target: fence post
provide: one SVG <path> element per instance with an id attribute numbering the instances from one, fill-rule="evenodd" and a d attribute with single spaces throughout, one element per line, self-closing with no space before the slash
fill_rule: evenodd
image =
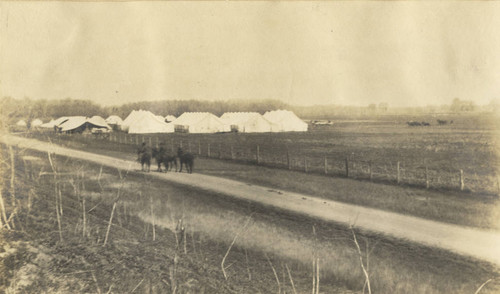
<path id="1" fill-rule="evenodd" d="M 150 136 L 149 139 L 149 146 L 152 146 L 152 140 Z"/>
<path id="2" fill-rule="evenodd" d="M 138 145 L 139 144 L 138 141 L 138 136 L 135 136 L 135 144 Z"/>
<path id="3" fill-rule="evenodd" d="M 201 155 L 201 141 L 199 141 L 198 144 L 198 155 Z"/>
<path id="4" fill-rule="evenodd" d="M 210 159 L 210 143 L 208 143 L 207 151 L 207 155 Z"/>
<path id="5" fill-rule="evenodd" d="M 324 160 L 324 173 L 327 174 L 328 174 L 328 167 L 327 158 L 325 155 Z"/>
<path id="6" fill-rule="evenodd" d="M 218 149 L 219 153 L 219 159 L 222 159 L 222 156 L 221 143 L 219 143 L 219 151 Z"/>
<path id="7" fill-rule="evenodd" d="M 346 172 L 345 174 L 348 179 L 349 176 L 349 163 L 348 158 L 345 158 L 345 172 Z"/>
<path id="8" fill-rule="evenodd" d="M 189 140 L 188 143 L 188 152 L 191 153 L 191 145 Z"/>
<path id="9" fill-rule="evenodd" d="M 429 189 L 429 177 L 428 170 L 428 166 L 426 166 L 425 169 L 426 173 L 425 171 L 426 185 L 426 189 Z"/>
<path id="10" fill-rule="evenodd" d="M 369 161 L 369 178 L 371 182 L 373 179 L 372 163 L 372 161 Z"/>
<path id="11" fill-rule="evenodd" d="M 462 169 L 460 169 L 460 190 L 463 191 L 464 189 L 464 174 Z"/>
<path id="12" fill-rule="evenodd" d="M 291 164 L 289 150 L 287 147 L 287 152 L 286 154 L 287 158 L 287 162 L 288 168 L 289 170 L 293 169 L 291 168 Z"/>
<path id="13" fill-rule="evenodd" d="M 261 163 L 260 162 L 260 152 L 259 148 L 260 149 L 259 145 L 257 145 L 256 154 L 256 156 L 257 164 Z"/>
<path id="14" fill-rule="evenodd" d="M 171 152 L 174 153 L 174 139 L 171 139 Z"/>
<path id="15" fill-rule="evenodd" d="M 497 195 L 499 195 L 500 197 L 500 181 L 498 177 L 498 175 L 496 176 L 497 182 Z"/>
<path id="16" fill-rule="evenodd" d="M 397 165 L 397 184 L 400 184 L 400 163 L 398 160 Z"/>
<path id="17" fill-rule="evenodd" d="M 160 137 L 156 136 L 156 148 L 159 148 L 159 138 Z"/>
<path id="18" fill-rule="evenodd" d="M 304 155 L 304 170 L 307 174 L 308 171 L 307 166 L 307 159 Z"/>
<path id="19" fill-rule="evenodd" d="M 231 159 L 234 160 L 235 159 L 233 145 L 231 145 Z"/>

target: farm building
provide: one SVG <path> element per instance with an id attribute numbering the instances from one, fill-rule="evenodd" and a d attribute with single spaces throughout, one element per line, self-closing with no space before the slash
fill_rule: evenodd
<path id="1" fill-rule="evenodd" d="M 279 131 L 279 125 L 271 122 L 265 118 L 260 114 L 256 112 L 229 112 L 222 114 L 221 118 L 226 124 L 230 125 L 231 131 L 236 132 L 253 133 L 266 132 Z"/>
<path id="2" fill-rule="evenodd" d="M 175 127 L 175 132 L 200 133 L 206 133 L 229 132 L 231 128 L 222 120 L 216 116 L 210 113 L 206 112 L 187 112 L 178 117 L 173 123 Z"/>
<path id="3" fill-rule="evenodd" d="M 149 112 L 145 112 L 130 125 L 128 129 L 128 133 L 133 134 L 157 133 L 174 133 L 174 125 L 170 123 L 165 123 L 163 117 L 159 118 L 160 117 L 154 115 Z"/>
<path id="4" fill-rule="evenodd" d="M 103 118 L 99 116 L 94 116 L 89 118 L 82 116 L 72 116 L 57 126 L 59 131 L 63 132 L 72 133 L 80 133 L 86 130 L 101 129 L 107 131 L 111 129 L 105 122 Z"/>
<path id="5" fill-rule="evenodd" d="M 288 132 L 292 131 L 303 132 L 308 130 L 308 124 L 295 115 L 292 111 L 284 110 L 278 110 L 274 111 L 269 111 L 264 114 L 264 118 L 278 125 L 278 132 Z"/>

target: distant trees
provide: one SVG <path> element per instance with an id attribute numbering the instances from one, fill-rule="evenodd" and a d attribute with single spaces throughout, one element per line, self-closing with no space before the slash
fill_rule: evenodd
<path id="1" fill-rule="evenodd" d="M 454 98 L 456 99 L 453 99 L 450 109 L 453 112 L 470 112 L 475 110 L 476 108 L 476 106 L 474 102 L 470 100 L 461 100 L 458 98 Z"/>
<path id="2" fill-rule="evenodd" d="M 148 101 L 129 103 L 118 107 L 108 108 L 108 111 L 123 117 L 127 116 L 132 110 L 148 110 L 158 115 L 166 116 L 167 115 L 171 115 L 178 116 L 185 112 L 210 112 L 218 116 L 219 116 L 226 112 L 256 112 L 263 113 L 269 110 L 284 109 L 290 109 L 289 105 L 278 100 L 264 100 L 252 101 L 244 100 L 222 101 L 180 100 L 165 100 L 161 101 Z"/>
<path id="3" fill-rule="evenodd" d="M 19 99 L 15 99 L 11 97 L 4 97 L 0 99 L 0 114 L 3 121 L 11 122 L 15 120 L 24 119 L 29 123 L 33 119 L 38 118 L 44 121 L 63 116 L 73 116 L 77 115 L 82 116 L 89 116 L 98 115 L 105 116 L 108 114 L 108 110 L 93 102 L 88 100 L 76 100 L 69 98 L 61 100 L 45 100 L 47 99 L 34 100 L 29 98 Z"/>
<path id="4" fill-rule="evenodd" d="M 389 103 L 382 102 L 384 103 L 379 103 L 378 105 L 374 103 L 369 104 L 368 106 L 368 110 L 369 114 L 382 114 L 387 112 L 389 107 L 388 104 Z"/>

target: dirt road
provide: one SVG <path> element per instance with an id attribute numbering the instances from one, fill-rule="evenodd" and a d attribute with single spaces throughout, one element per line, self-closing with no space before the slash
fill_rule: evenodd
<path id="1" fill-rule="evenodd" d="M 298 213 L 348 225 L 354 224 L 358 228 L 426 245 L 440 248 L 464 255 L 470 256 L 493 263 L 500 266 L 500 232 L 468 228 L 374 209 L 327 200 L 308 195 L 276 190 L 260 186 L 252 185 L 232 180 L 200 174 L 172 173 L 164 173 L 150 172 L 151 177 L 174 182 L 209 191 L 220 193 L 242 199 L 253 201 Z M 140 167 L 137 162 L 129 161 L 66 148 L 35 140 L 22 138 L 9 135 L 1 135 L 0 141 L 25 148 L 48 152 L 89 161 L 106 166 L 127 170 L 136 170 Z"/>

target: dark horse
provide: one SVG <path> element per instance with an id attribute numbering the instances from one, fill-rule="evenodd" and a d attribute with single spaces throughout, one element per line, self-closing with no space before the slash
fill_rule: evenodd
<path id="1" fill-rule="evenodd" d="M 152 152 L 151 148 L 145 145 L 145 143 L 143 143 L 137 153 L 138 155 L 138 160 L 141 164 L 141 167 L 142 171 L 146 171 L 149 172 L 150 170 L 151 160 L 152 156 Z"/>
<path id="2" fill-rule="evenodd" d="M 174 156 L 169 155 L 166 151 L 161 148 L 158 150 L 157 148 L 153 148 L 152 151 L 152 157 L 154 157 L 155 158 L 158 165 L 158 171 L 162 173 L 162 169 L 161 166 L 163 163 L 165 167 L 165 171 L 170 171 L 175 164 L 175 169 L 177 172 L 177 164 L 176 157 Z"/>
<path id="3" fill-rule="evenodd" d="M 180 148 L 179 147 L 177 154 L 178 159 L 179 157 L 180 164 L 180 168 L 179 172 L 181 172 L 184 164 L 188 173 L 192 173 L 194 164 L 194 155 L 193 155 L 189 153 L 184 153 L 182 149 Z"/>

